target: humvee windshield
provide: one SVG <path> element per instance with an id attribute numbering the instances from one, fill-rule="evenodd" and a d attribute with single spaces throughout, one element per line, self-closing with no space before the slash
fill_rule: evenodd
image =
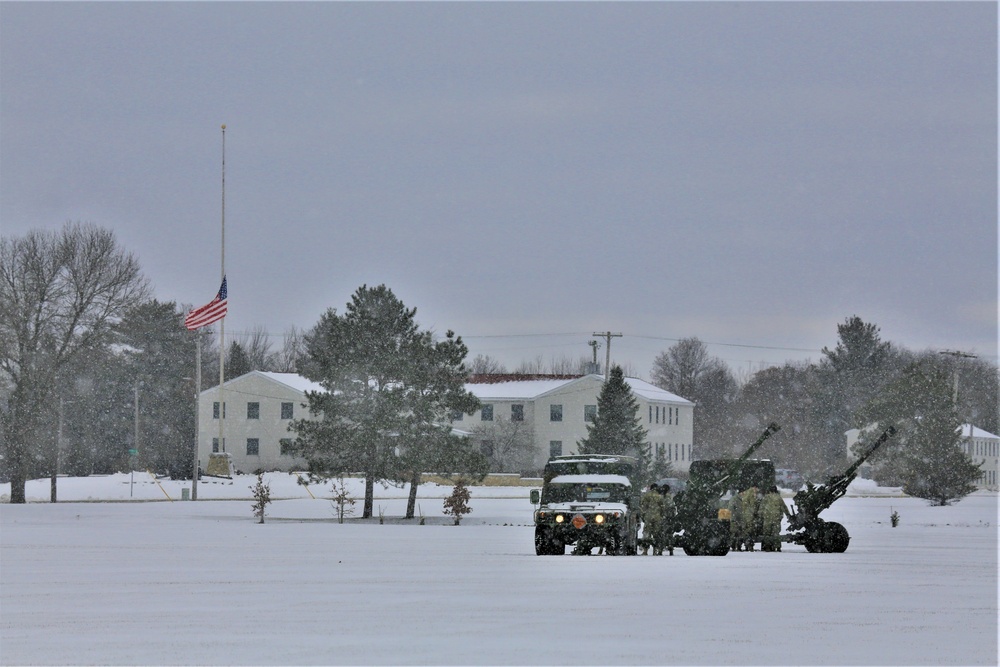
<path id="1" fill-rule="evenodd" d="M 544 487 L 541 500 L 542 504 L 577 502 L 616 502 L 623 503 L 627 502 L 629 490 L 628 486 L 617 484 L 602 484 L 598 485 L 581 483 L 553 483 Z"/>

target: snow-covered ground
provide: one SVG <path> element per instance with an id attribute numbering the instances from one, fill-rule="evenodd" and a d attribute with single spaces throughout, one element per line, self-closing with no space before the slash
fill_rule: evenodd
<path id="1" fill-rule="evenodd" d="M 860 482 L 823 516 L 844 523 L 853 537 L 845 554 L 808 554 L 802 547 L 785 545 L 781 553 L 733 553 L 726 557 L 536 557 L 533 550 L 530 505 L 525 487 L 473 487 L 472 513 L 456 528 L 441 512 L 450 487 L 422 485 L 418 502 L 427 524 L 401 521 L 407 489 L 376 486 L 376 512 L 381 508 L 387 520 L 335 522 L 329 486 L 304 488 L 287 475 L 269 475 L 274 501 L 262 526 L 251 517 L 251 477 L 201 480 L 198 503 L 179 501 L 185 484 L 138 474 L 59 480 L 59 504 L 48 504 L 49 480 L 29 482 L 27 506 L 0 505 L 0 664 L 865 664 L 878 665 L 997 664 L 997 495 L 978 493 L 944 508 Z M 68 502 L 75 500 L 129 500 L 162 502 Z M 899 527 L 889 525 L 893 509 L 901 515 Z M 350 480 L 352 493 L 361 496 L 360 481 Z"/>

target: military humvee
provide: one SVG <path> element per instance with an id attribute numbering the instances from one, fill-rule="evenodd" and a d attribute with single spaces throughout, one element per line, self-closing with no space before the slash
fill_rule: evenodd
<path id="1" fill-rule="evenodd" d="M 575 545 L 574 554 L 589 554 L 593 548 L 603 547 L 606 553 L 612 555 L 636 555 L 638 539 L 638 508 L 639 490 L 634 488 L 632 480 L 636 470 L 636 460 L 632 457 L 613 455 L 572 455 L 553 458 L 545 465 L 542 490 L 531 491 L 531 502 L 540 506 L 534 513 L 535 525 L 535 549 L 537 555 L 563 555 L 567 545 Z"/>

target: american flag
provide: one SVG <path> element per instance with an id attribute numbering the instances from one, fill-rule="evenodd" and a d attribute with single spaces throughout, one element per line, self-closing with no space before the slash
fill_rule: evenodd
<path id="1" fill-rule="evenodd" d="M 196 309 L 191 310 L 185 319 L 185 325 L 187 329 L 192 330 L 209 325 L 225 317 L 227 313 L 228 305 L 228 294 L 226 277 L 224 277 L 218 293 L 212 301 L 205 305 Z"/>

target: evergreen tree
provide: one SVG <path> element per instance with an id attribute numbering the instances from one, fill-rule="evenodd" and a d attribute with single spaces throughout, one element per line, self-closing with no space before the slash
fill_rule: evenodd
<path id="1" fill-rule="evenodd" d="M 859 427 L 896 425 L 898 433 L 893 442 L 874 455 L 872 460 L 893 463 L 905 493 L 930 500 L 935 504 L 944 505 L 961 498 L 975 490 L 974 482 L 980 475 L 980 469 L 961 448 L 960 421 L 952 399 L 952 383 L 948 373 L 936 365 L 917 362 L 907 368 L 902 376 L 858 414 Z"/>
<path id="2" fill-rule="evenodd" d="M 650 447 L 646 440 L 648 432 L 643 428 L 638 403 L 625 379 L 621 366 L 613 366 L 607 380 L 603 385 L 598 398 L 597 414 L 593 422 L 587 424 L 588 433 L 587 437 L 578 442 L 578 451 L 582 454 L 614 454 L 632 456 L 638 458 L 638 483 L 643 484 L 648 477 L 652 459 Z"/>
<path id="3" fill-rule="evenodd" d="M 838 343 L 834 349 L 823 348 L 824 357 L 817 370 L 819 383 L 811 411 L 821 455 L 828 466 L 840 467 L 844 457 L 844 433 L 853 426 L 855 413 L 875 396 L 881 388 L 897 374 L 896 355 L 889 343 L 881 341 L 879 328 L 873 324 L 864 322 L 859 316 L 853 316 L 837 327 Z"/>
<path id="4" fill-rule="evenodd" d="M 224 372 L 226 381 L 239 377 L 255 370 L 247 353 L 239 342 L 233 342 L 230 346 L 226 360 Z"/>
<path id="5" fill-rule="evenodd" d="M 293 428 L 298 434 L 296 446 L 309 462 L 311 473 L 326 476 L 361 470 L 366 477 L 363 519 L 372 517 L 375 481 L 419 480 L 419 472 L 426 465 L 442 461 L 453 463 L 475 459 L 455 452 L 469 446 L 464 439 L 451 437 L 448 416 L 452 409 L 472 413 L 479 403 L 464 387 L 466 372 L 463 361 L 467 348 L 451 331 L 444 340 L 434 344 L 430 333 L 420 331 L 415 321 L 416 309 L 408 309 L 385 285 L 371 288 L 364 285 L 356 291 L 342 316 L 330 308 L 306 337 L 307 356 L 302 359 L 300 373 L 323 386 L 324 391 L 306 393 L 312 419 L 294 421 Z"/>

